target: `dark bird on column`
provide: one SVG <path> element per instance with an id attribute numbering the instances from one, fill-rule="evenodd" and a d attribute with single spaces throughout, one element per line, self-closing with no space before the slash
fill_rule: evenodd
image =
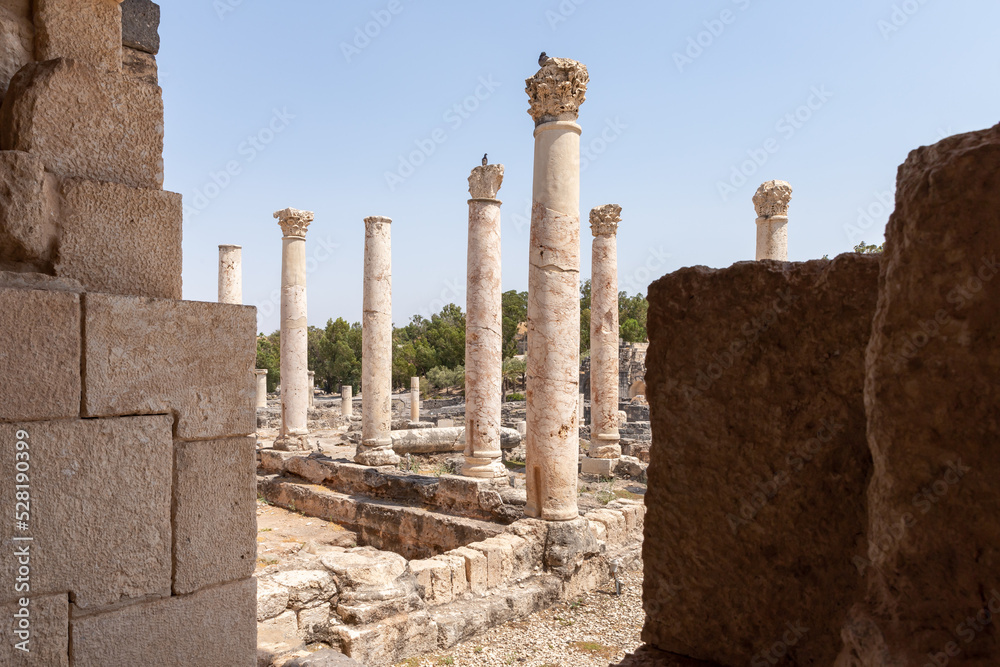
<path id="1" fill-rule="evenodd" d="M 488 161 L 487 154 L 484 154 L 484 155 L 482 159 L 482 166 L 484 166 L 484 167 L 488 165 Z"/>
<path id="2" fill-rule="evenodd" d="M 548 59 L 549 59 L 546 53 L 547 52 L 542 51 L 540 55 L 538 61 L 539 66 L 544 66 Z"/>

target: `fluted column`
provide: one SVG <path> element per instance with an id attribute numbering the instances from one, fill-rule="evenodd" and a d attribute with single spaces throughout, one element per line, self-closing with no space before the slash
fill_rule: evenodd
<path id="1" fill-rule="evenodd" d="M 256 378 L 256 408 L 267 408 L 267 377 L 268 371 L 265 369 L 255 369 L 254 371 Z"/>
<path id="2" fill-rule="evenodd" d="M 233 245 L 219 245 L 218 296 L 218 303 L 242 305 L 242 283 L 241 246 Z"/>
<path id="3" fill-rule="evenodd" d="M 593 209 L 590 214 L 591 231 L 593 235 L 592 258 L 590 344 L 591 446 L 581 468 L 584 473 L 610 476 L 621 455 L 619 424 L 619 314 L 616 236 L 622 208 L 617 205 L 607 205 Z"/>
<path id="4" fill-rule="evenodd" d="M 282 270 L 280 316 L 281 429 L 274 445 L 275 449 L 292 450 L 309 449 L 307 418 L 309 402 L 308 396 L 307 353 L 308 346 L 307 331 L 306 264 L 305 239 L 307 230 L 314 217 L 312 212 L 288 208 L 274 214 L 282 230 L 283 236 Z"/>
<path id="5" fill-rule="evenodd" d="M 357 463 L 370 466 L 395 465 L 400 459 L 392 450 L 391 440 L 392 338 L 391 298 L 391 248 L 390 235 L 391 219 L 384 217 L 367 217 L 365 223 L 364 286 L 362 334 L 363 338 L 362 375 L 362 438 L 355 457 Z"/>
<path id="6" fill-rule="evenodd" d="M 529 257 L 527 384 L 527 493 L 526 516 L 558 521 L 578 518 L 577 494 L 579 442 L 577 408 L 579 380 L 580 311 L 579 302 L 580 256 L 580 126 L 576 123 L 579 107 L 584 102 L 589 76 L 585 66 L 571 59 L 550 58 L 525 85 L 530 99 L 529 113 L 535 121 L 533 194 Z"/>
<path id="7" fill-rule="evenodd" d="M 496 197 L 503 180 L 504 165 L 475 166 L 468 180 L 470 190 L 467 265 L 466 386 L 466 440 L 462 475 L 492 479 L 508 477 L 501 459 L 500 435 L 502 399 L 502 307 L 501 262 L 501 203 Z"/>
<path id="8" fill-rule="evenodd" d="M 341 411 L 343 417 L 349 417 L 353 415 L 353 389 L 352 385 L 343 385 L 341 388 Z"/>
<path id="9" fill-rule="evenodd" d="M 789 182 L 774 180 L 763 183 L 752 198 L 758 216 L 756 222 L 757 229 L 756 260 L 771 259 L 769 260 L 788 261 L 788 239 L 787 232 L 789 203 L 792 197 L 792 189 Z"/>

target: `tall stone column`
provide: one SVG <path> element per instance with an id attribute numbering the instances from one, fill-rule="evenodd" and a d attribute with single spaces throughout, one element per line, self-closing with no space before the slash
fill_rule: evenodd
<path id="1" fill-rule="evenodd" d="M 224 303 L 242 305 L 242 283 L 241 246 L 233 245 L 219 245 L 218 296 L 218 303 Z"/>
<path id="2" fill-rule="evenodd" d="M 757 229 L 756 260 L 769 260 L 788 261 L 788 239 L 787 232 L 789 203 L 792 197 L 792 188 L 788 182 L 777 180 L 763 183 L 752 198 L 758 216 L 756 222 Z"/>
<path id="3" fill-rule="evenodd" d="M 502 396 L 502 358 L 501 211 L 501 202 L 495 198 L 503 182 L 504 165 L 475 166 L 468 180 L 470 190 L 467 264 L 466 385 L 466 441 L 462 474 L 471 477 L 495 479 L 508 477 L 501 459 L 500 435 Z"/>
<path id="4" fill-rule="evenodd" d="M 529 113 L 536 122 L 532 213 L 529 256 L 528 339 L 527 364 L 527 501 L 525 515 L 557 522 L 578 518 L 577 493 L 579 448 L 577 407 L 579 383 L 580 310 L 579 303 L 580 253 L 580 126 L 575 122 L 590 79 L 585 66 L 571 59 L 550 58 L 525 85 L 530 99 Z"/>
<path id="5" fill-rule="evenodd" d="M 353 415 L 353 387 L 350 385 L 343 385 L 341 388 L 341 409 L 343 417 L 349 417 Z"/>
<path id="6" fill-rule="evenodd" d="M 283 450 L 298 450 L 309 449 L 307 420 L 308 402 L 306 266 L 305 237 L 308 227 L 314 218 L 314 213 L 288 208 L 275 213 L 283 234 L 282 270 L 280 316 L 281 429 L 273 447 Z"/>
<path id="7" fill-rule="evenodd" d="M 310 408 L 315 406 L 315 371 L 307 371 L 308 381 L 308 404 Z"/>
<path id="8" fill-rule="evenodd" d="M 254 371 L 256 378 L 256 408 L 267 408 L 267 377 L 268 371 L 265 369 L 255 369 Z"/>
<path id="9" fill-rule="evenodd" d="M 591 447 L 581 469 L 585 473 L 610 476 L 621 455 L 619 424 L 619 302 L 617 269 L 617 247 L 616 236 L 622 208 L 617 205 L 605 205 L 592 210 L 590 214 L 591 231 L 594 237 L 592 248 L 590 347 L 591 352 L 590 397 Z"/>
<path id="10" fill-rule="evenodd" d="M 420 377 L 413 377 L 411 380 L 411 400 L 410 409 L 411 413 L 410 418 L 411 422 L 420 422 Z"/>
<path id="11" fill-rule="evenodd" d="M 391 219 L 384 217 L 367 217 L 365 223 L 363 319 L 362 396 L 362 438 L 355 457 L 356 463 L 372 466 L 395 465 L 400 458 L 393 452 L 391 444 L 392 338 L 391 297 L 391 252 L 390 233 Z"/>

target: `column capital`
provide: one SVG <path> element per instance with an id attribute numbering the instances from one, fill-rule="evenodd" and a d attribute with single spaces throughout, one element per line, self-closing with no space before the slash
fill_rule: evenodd
<path id="1" fill-rule="evenodd" d="M 384 224 L 392 224 L 392 219 L 387 217 L 381 216 L 370 216 L 363 219 L 367 230 L 372 228 L 372 227 Z"/>
<path id="2" fill-rule="evenodd" d="M 530 100 L 529 114 L 534 119 L 536 126 L 556 120 L 577 120 L 580 105 L 584 102 L 589 80 L 589 74 L 586 66 L 577 61 L 563 58 L 549 58 L 537 73 L 526 81 L 526 91 Z"/>
<path id="3" fill-rule="evenodd" d="M 255 375 L 260 376 L 265 376 L 269 373 L 267 369 L 254 369 L 254 371 Z"/>
<path id="4" fill-rule="evenodd" d="M 499 190 L 502 185 L 504 174 L 504 166 L 501 164 L 492 164 L 485 166 L 478 166 L 473 169 L 468 179 L 470 196 L 474 199 L 495 199 Z"/>
<path id="5" fill-rule="evenodd" d="M 309 211 L 300 210 L 292 208 L 287 208 L 274 213 L 274 218 L 278 219 L 284 237 L 296 237 L 305 238 L 307 230 L 310 224 L 314 219 L 314 213 Z"/>
<path id="6" fill-rule="evenodd" d="M 789 206 L 792 196 L 792 187 L 787 181 L 773 180 L 762 184 L 753 197 L 753 201 L 758 218 L 787 217 Z"/>
<path id="7" fill-rule="evenodd" d="M 590 217 L 591 229 L 594 237 L 605 236 L 615 236 L 617 233 L 618 225 L 621 221 L 621 216 L 622 206 L 614 204 L 610 204 L 597 207 L 591 210 Z"/>
<path id="8" fill-rule="evenodd" d="M 218 246 L 220 250 L 238 250 L 242 249 L 242 246 L 238 245 L 225 244 L 221 244 Z"/>

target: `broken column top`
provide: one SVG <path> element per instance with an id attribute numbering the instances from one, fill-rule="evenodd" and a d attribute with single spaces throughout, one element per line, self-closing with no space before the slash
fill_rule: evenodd
<path id="1" fill-rule="evenodd" d="M 617 234 L 618 225 L 621 221 L 621 216 L 622 206 L 614 204 L 610 204 L 597 207 L 591 210 L 590 216 L 590 220 L 592 232 L 595 237 L 602 236 L 613 236 Z"/>
<path id="2" fill-rule="evenodd" d="M 526 91 L 530 99 L 530 108 L 528 112 L 535 121 L 536 126 L 541 124 L 558 120 L 575 120 L 578 116 L 579 108 L 585 100 L 589 76 L 586 66 L 579 62 L 564 58 L 549 58 L 537 73 L 526 81 Z"/>
<path id="3" fill-rule="evenodd" d="M 478 166 L 474 168 L 468 180 L 470 194 L 473 199 L 495 199 L 499 190 L 502 185 L 504 174 L 504 166 L 501 164 L 493 164 L 485 166 Z"/>
<path id="4" fill-rule="evenodd" d="M 392 219 L 388 217 L 380 216 L 368 216 L 364 220 L 366 227 L 375 224 L 392 224 Z"/>
<path id="5" fill-rule="evenodd" d="M 762 184 L 753 197 L 753 201 L 758 217 L 767 218 L 778 216 L 787 217 L 789 205 L 792 195 L 792 187 L 787 181 L 773 180 Z"/>
<path id="6" fill-rule="evenodd" d="M 289 237 L 299 237 L 304 238 L 310 224 L 314 219 L 314 213 L 309 211 L 305 211 L 292 208 L 287 208 L 274 213 L 274 218 L 278 219 L 284 236 Z"/>

